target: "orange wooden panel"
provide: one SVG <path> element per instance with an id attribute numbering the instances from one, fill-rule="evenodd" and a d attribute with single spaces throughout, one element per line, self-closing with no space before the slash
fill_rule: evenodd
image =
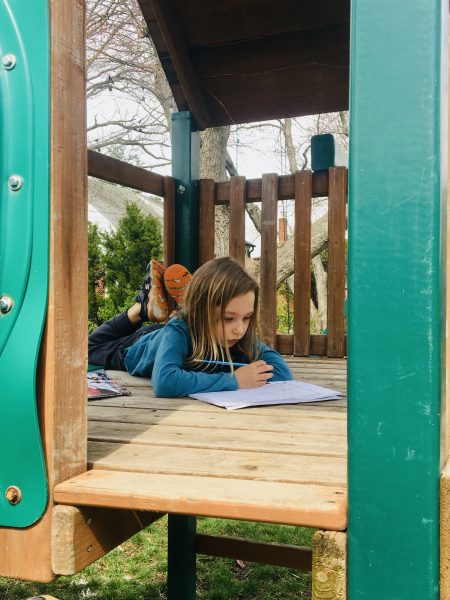
<path id="1" fill-rule="evenodd" d="M 330 186 L 329 191 L 329 246 L 328 269 L 328 309 L 327 314 L 328 330 L 327 353 L 328 357 L 340 357 L 344 356 L 345 332 L 344 307 L 345 293 L 345 242 L 346 220 L 347 178 L 347 168 L 330 168 L 329 175 Z"/>
<path id="2" fill-rule="evenodd" d="M 277 247 L 277 212 L 278 190 L 278 176 L 274 174 L 263 174 L 262 179 L 262 200 L 261 223 L 261 269 L 260 273 L 261 303 L 260 313 L 261 329 L 261 339 L 274 348 L 276 336 L 276 273 L 277 265 L 276 261 Z"/>
<path id="3" fill-rule="evenodd" d="M 312 171 L 300 171 L 295 174 L 295 236 L 294 259 L 294 354 L 298 356 L 308 356 L 310 352 L 310 309 L 311 287 L 311 217 L 312 195 Z"/>
<path id="4" fill-rule="evenodd" d="M 232 177 L 230 181 L 230 214 L 229 237 L 229 254 L 242 264 L 245 264 L 245 209 L 246 181 L 245 177 Z"/>

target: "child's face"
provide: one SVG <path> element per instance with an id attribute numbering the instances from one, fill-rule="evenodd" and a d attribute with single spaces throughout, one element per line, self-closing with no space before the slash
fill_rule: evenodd
<path id="1" fill-rule="evenodd" d="M 253 290 L 232 299 L 225 308 L 223 323 L 219 319 L 216 325 L 216 334 L 220 345 L 225 347 L 225 340 L 227 341 L 230 348 L 236 344 L 246 333 L 252 316 L 254 311 L 255 295 Z"/>

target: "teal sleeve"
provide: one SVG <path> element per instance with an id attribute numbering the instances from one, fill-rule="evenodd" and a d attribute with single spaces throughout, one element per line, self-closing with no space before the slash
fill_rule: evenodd
<path id="1" fill-rule="evenodd" d="M 293 375 L 286 362 L 280 354 L 265 344 L 259 342 L 260 346 L 260 355 L 259 359 L 263 360 L 274 367 L 273 378 L 269 381 L 285 381 L 293 379 Z"/>
<path id="2" fill-rule="evenodd" d="M 178 397 L 200 392 L 210 392 L 236 390 L 238 386 L 236 377 L 228 373 L 210 373 L 199 371 L 189 371 L 183 368 L 189 352 L 189 342 L 187 326 L 181 321 L 169 321 L 165 327 L 158 346 L 152 373 L 152 381 L 155 394 L 159 397 Z"/>

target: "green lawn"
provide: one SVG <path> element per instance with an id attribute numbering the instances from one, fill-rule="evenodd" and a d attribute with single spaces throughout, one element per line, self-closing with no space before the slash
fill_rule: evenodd
<path id="1" fill-rule="evenodd" d="M 62 577 L 51 584 L 36 584 L 0 578 L 0 599 L 5 600 L 24 600 L 29 597 L 48 593 L 61 600 L 86 600 L 90 598 L 98 600 L 160 600 L 166 598 L 167 522 L 165 517 L 123 544 L 104 558 L 72 577 Z M 205 600 L 311 600 L 311 575 L 297 570 L 234 561 L 198 555 L 197 560 L 197 599 Z M 313 530 L 294 527 L 213 519 L 198 519 L 198 532 L 241 537 L 256 540 L 310 546 Z"/>

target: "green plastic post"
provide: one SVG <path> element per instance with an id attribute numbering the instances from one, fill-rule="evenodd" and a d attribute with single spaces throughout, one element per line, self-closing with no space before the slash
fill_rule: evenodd
<path id="1" fill-rule="evenodd" d="M 349 562 L 348 600 L 437 600 L 439 593 L 439 510 L 441 365 L 443 267 L 446 263 L 442 260 L 446 171 L 446 115 L 447 98 L 442 85 L 446 80 L 446 3 L 417 0 L 359 0 L 352 4 L 352 17 L 349 236 Z"/>
<path id="2" fill-rule="evenodd" d="M 172 173 L 176 181 L 176 217 L 175 221 L 176 239 L 175 258 L 177 262 L 186 266 L 189 270 L 194 271 L 198 266 L 199 216 L 198 198 L 199 162 L 199 134 L 190 112 L 186 111 L 172 114 Z"/>
<path id="3" fill-rule="evenodd" d="M 176 261 L 193 271 L 198 267 L 198 240 L 199 236 L 198 205 L 199 155 L 199 135 L 190 112 L 183 112 L 172 115 L 172 173 L 176 181 L 176 244 L 175 251 Z M 168 600 L 194 600 L 196 596 L 196 554 L 195 549 L 196 517 L 171 514 L 168 519 L 169 523 L 168 536 Z"/>
<path id="4" fill-rule="evenodd" d="M 0 331 L 0 526 L 25 527 L 32 524 L 43 514 L 47 501 L 47 481 L 36 407 L 36 366 L 46 310 L 48 286 L 49 218 L 49 30 L 47 0 L 34 0 L 25 4 L 20 0 L 1 0 L 0 5 L 0 223 L 0 294 L 1 298 Z"/>

